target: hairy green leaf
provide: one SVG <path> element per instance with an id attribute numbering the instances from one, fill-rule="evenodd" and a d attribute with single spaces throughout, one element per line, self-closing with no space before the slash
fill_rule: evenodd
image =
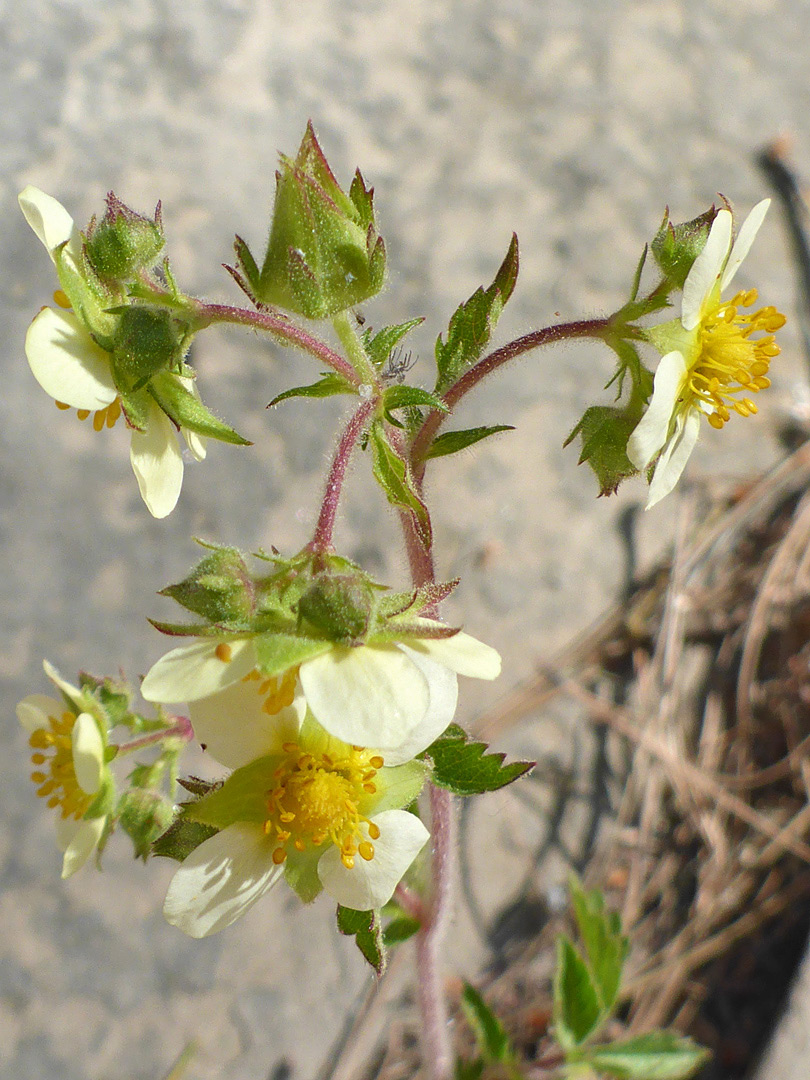
<path id="1" fill-rule="evenodd" d="M 375 477 L 392 505 L 410 512 L 413 516 L 419 537 L 426 548 L 430 548 L 432 540 L 432 529 L 428 510 L 418 491 L 409 465 L 390 444 L 381 423 L 375 423 L 370 430 L 370 440 L 373 458 L 373 470 Z"/>
<path id="2" fill-rule="evenodd" d="M 565 1051 L 572 1050 L 584 1042 L 599 1026 L 603 1013 L 597 991 L 586 963 L 568 937 L 562 934 L 557 940 L 557 964 L 554 981 L 554 1034 Z"/>
<path id="3" fill-rule="evenodd" d="M 418 387 L 405 385 L 396 385 L 388 388 L 384 395 L 384 405 L 387 411 L 413 406 L 425 406 L 445 412 L 449 411 L 447 406 L 434 394 Z"/>
<path id="4" fill-rule="evenodd" d="M 383 973 L 387 960 L 381 927 L 380 911 L 358 911 L 339 905 L 337 909 L 337 923 L 340 933 L 346 936 L 354 936 L 358 949 L 379 976 Z"/>
<path id="5" fill-rule="evenodd" d="M 688 1080 L 709 1058 L 709 1052 L 689 1038 L 667 1031 L 653 1031 L 630 1039 L 602 1046 L 594 1046 L 582 1051 L 581 1058 L 600 1074 L 621 1080 Z"/>
<path id="6" fill-rule="evenodd" d="M 563 445 L 568 446 L 578 434 L 581 438 L 581 451 L 578 464 L 586 462 L 590 465 L 598 480 L 600 496 L 614 494 L 622 481 L 638 472 L 627 457 L 627 445 L 629 437 L 638 423 L 640 416 L 638 411 L 604 406 L 592 406 L 587 409 Z"/>
<path id="7" fill-rule="evenodd" d="M 205 407 L 198 397 L 184 386 L 176 376 L 163 370 L 150 379 L 148 391 L 160 407 L 175 424 L 203 436 L 238 445 L 251 445 L 249 441 L 238 434 L 233 428 L 221 421 Z"/>
<path id="8" fill-rule="evenodd" d="M 492 283 L 487 289 L 479 288 L 451 317 L 445 342 L 439 335 L 436 344 L 435 351 L 438 374 L 435 390 L 438 395 L 444 394 L 479 357 L 489 340 L 502 311 L 514 288 L 518 271 L 518 250 L 517 237 L 513 234 L 508 252 Z"/>
<path id="9" fill-rule="evenodd" d="M 576 878 L 572 877 L 570 884 L 571 897 L 579 933 L 584 944 L 587 959 L 604 1011 L 611 1012 L 618 994 L 624 964 L 629 948 L 629 939 L 622 934 L 619 914 L 606 909 L 604 897 L 598 890 L 584 891 Z"/>
<path id="10" fill-rule="evenodd" d="M 383 941 L 386 946 L 390 947 L 403 942 L 409 939 L 419 931 L 421 925 L 419 920 L 404 915 L 394 919 L 383 929 Z"/>
<path id="11" fill-rule="evenodd" d="M 467 796 L 497 790 L 511 783 L 529 771 L 536 763 L 528 761 L 517 761 L 504 764 L 505 753 L 487 753 L 487 743 L 473 741 L 466 731 L 456 725 L 451 725 L 424 753 L 431 759 L 433 764 L 432 782 L 451 791 L 456 795 Z"/>
<path id="12" fill-rule="evenodd" d="M 412 329 L 424 321 L 424 317 L 419 317 L 401 324 L 385 327 L 372 336 L 371 330 L 366 331 L 363 335 L 363 343 L 369 358 L 378 366 L 383 366 L 394 348 Z"/>
<path id="13" fill-rule="evenodd" d="M 466 1019 L 475 1034 L 481 1056 L 486 1064 L 509 1063 L 514 1057 L 508 1036 L 502 1024 L 473 986 L 465 981 L 461 1002 L 462 1008 Z"/>
<path id="14" fill-rule="evenodd" d="M 456 453 L 492 435 L 505 431 L 514 430 L 514 425 L 493 425 L 461 430 L 445 432 L 436 437 L 425 456 L 427 459 L 440 457 Z"/>
<path id="15" fill-rule="evenodd" d="M 297 397 L 323 398 L 340 394 L 356 394 L 356 388 L 347 380 L 336 372 L 328 372 L 323 374 L 322 378 L 314 383 L 292 388 L 279 394 L 268 404 L 267 408 L 271 408 L 285 400 Z"/>
<path id="16" fill-rule="evenodd" d="M 182 862 L 202 843 L 217 833 L 217 829 L 200 822 L 193 821 L 180 817 L 159 837 L 151 844 L 151 851 L 153 855 L 167 857 Z"/>

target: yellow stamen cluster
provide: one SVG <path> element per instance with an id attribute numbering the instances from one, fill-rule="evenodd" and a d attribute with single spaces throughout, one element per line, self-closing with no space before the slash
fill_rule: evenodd
<path id="1" fill-rule="evenodd" d="M 37 796 L 47 799 L 47 805 L 52 808 L 60 807 L 62 818 L 82 819 L 93 798 L 82 790 L 76 778 L 72 748 L 72 731 L 76 718 L 73 713 L 65 710 L 60 717 L 48 716 L 49 727 L 36 729 L 30 736 L 29 744 L 34 751 L 30 759 L 36 768 L 31 774 L 31 780 L 38 785 Z"/>
<path id="2" fill-rule="evenodd" d="M 111 428 L 113 427 L 121 415 L 122 410 L 120 398 L 116 397 L 110 405 L 102 409 L 95 412 L 93 418 L 93 426 L 96 431 L 101 431 L 104 427 Z M 83 409 L 77 409 L 77 416 L 79 420 L 85 420 L 91 415 L 91 410 Z M 61 401 L 56 401 L 57 408 L 64 410 L 70 409 L 70 406 Z"/>
<path id="3" fill-rule="evenodd" d="M 255 668 L 245 676 L 243 682 L 257 682 L 256 690 L 259 695 L 265 699 L 261 709 L 269 715 L 274 715 L 282 709 L 290 706 L 294 699 L 298 667 L 287 670 L 281 677 L 265 677 Z"/>
<path id="4" fill-rule="evenodd" d="M 302 749 L 297 743 L 288 742 L 282 748 L 286 757 L 273 773 L 273 786 L 267 791 L 267 817 L 264 828 L 266 834 L 275 838 L 277 845 L 273 852 L 273 861 L 279 866 L 287 857 L 289 844 L 302 853 L 310 846 L 317 848 L 329 840 L 339 848 L 342 863 L 348 870 L 353 868 L 356 854 L 368 862 L 375 856 L 372 841 L 380 837 L 380 829 L 359 811 L 359 805 L 363 798 L 376 792 L 375 776 L 384 763 L 382 757 L 360 747 L 352 747 L 341 757 L 333 757 L 327 753 L 313 754 Z M 363 826 L 369 838 L 364 837 Z"/>
<path id="5" fill-rule="evenodd" d="M 710 424 L 720 430 L 729 419 L 731 409 L 744 417 L 758 412 L 757 407 L 750 397 L 737 395 L 756 393 L 770 385 L 767 375 L 771 360 L 781 352 L 772 335 L 785 324 L 785 316 L 772 306 L 764 307 L 747 315 L 739 313 L 741 308 L 751 307 L 757 301 L 757 290 L 737 293 L 730 301 L 722 303 L 703 315 L 699 329 L 698 356 L 689 373 L 684 398 L 689 405 L 696 405 L 700 402 Z M 754 333 L 765 334 L 753 340 Z"/>

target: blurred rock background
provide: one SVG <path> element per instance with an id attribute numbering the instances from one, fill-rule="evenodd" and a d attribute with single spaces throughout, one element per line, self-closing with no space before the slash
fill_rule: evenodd
<path id="1" fill-rule="evenodd" d="M 219 938 L 193 943 L 163 922 L 159 906 L 173 867 L 133 865 L 123 841 L 111 842 L 102 877 L 91 870 L 61 884 L 51 826 L 28 782 L 25 742 L 12 713 L 19 697 L 47 689 L 39 664 L 46 655 L 70 678 L 78 671 L 143 673 L 166 647 L 144 617 L 172 617 L 155 591 L 183 575 L 198 554 L 189 537 L 293 551 L 309 539 L 342 400 L 287 403 L 268 414 L 261 406 L 284 388 L 314 378 L 313 362 L 241 332 L 214 330 L 200 336 L 194 354 L 206 402 L 256 443 L 248 450 L 213 444 L 205 464 L 189 466 L 178 510 L 166 521 L 152 521 L 138 498 L 123 428 L 99 435 L 57 410 L 31 377 L 21 347 L 27 325 L 55 288 L 50 262 L 17 209 L 16 192 L 31 182 L 60 198 L 81 225 L 102 208 L 107 189 L 144 212 L 162 199 L 170 253 L 181 287 L 210 298 L 238 298 L 220 263 L 230 260 L 234 231 L 260 249 L 267 228 L 277 151 L 294 152 L 310 116 L 340 181 L 359 167 L 374 186 L 391 269 L 390 286 L 364 313 L 373 326 L 425 314 L 427 322 L 412 335 L 417 379 L 429 386 L 433 342 L 458 303 L 491 279 L 515 230 L 521 241 L 521 280 L 497 332 L 502 341 L 545 323 L 612 311 L 623 301 L 643 244 L 654 234 L 667 203 L 675 221 L 693 217 L 723 192 L 745 213 L 766 191 L 752 153 L 779 133 L 790 132 L 798 171 L 810 177 L 810 88 L 806 49 L 810 12 L 803 0 L 573 0 L 564 6 L 526 0 L 107 0 L 0 0 L 0 216 L 4 270 L 0 282 L 4 337 L 0 428 L 4 572 L 0 577 L 5 721 L 0 758 L 0 1076 L 13 1080 L 157 1080 L 190 1038 L 201 1045 L 189 1077 L 263 1080 L 284 1060 L 302 1080 L 314 1074 L 368 976 L 350 943 L 336 938 L 328 903 L 303 910 L 280 891 Z M 498 685 L 462 697 L 467 722 L 596 615 L 620 587 L 623 560 L 615 523 L 623 507 L 644 497 L 641 483 L 628 484 L 618 499 L 596 501 L 594 480 L 561 442 L 612 372 L 610 357 L 595 345 L 579 344 L 526 357 L 464 405 L 463 424 L 511 422 L 517 430 L 432 469 L 440 574 L 464 579 L 449 614 L 503 652 L 506 670 Z M 775 459 L 775 422 L 807 384 L 794 320 L 760 417 L 705 436 L 689 468 L 746 477 Z M 360 470 L 346 500 L 338 537 L 347 553 L 395 584 L 406 579 L 394 519 Z M 780 220 L 772 214 L 739 278 L 790 315 L 796 286 Z M 522 822 L 511 797 L 490 796 L 480 816 L 482 861 L 506 875 Z M 667 542 L 675 512 L 674 499 L 642 520 L 646 551 Z M 457 965 L 472 975 L 482 954 L 457 943 Z M 552 733 L 523 732 L 511 748 L 529 750 Z M 492 908 L 508 899 L 509 887 L 493 875 Z"/>

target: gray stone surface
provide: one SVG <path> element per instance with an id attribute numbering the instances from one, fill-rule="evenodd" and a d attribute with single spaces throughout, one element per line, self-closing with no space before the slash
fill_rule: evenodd
<path id="1" fill-rule="evenodd" d="M 794 132 L 796 163 L 810 177 L 810 94 L 806 53 L 810 16 L 805 0 L 643 0 L 546 4 L 528 0 L 191 0 L 0 0 L 0 223 L 4 268 L 0 286 L 4 335 L 1 410 L 4 572 L 0 578 L 5 712 L 0 759 L 0 1076 L 9 1080 L 156 1080 L 190 1037 L 200 1042 L 192 1079 L 264 1080 L 274 1062 L 289 1060 L 298 1078 L 312 1076 L 367 977 L 348 943 L 334 936 L 328 904 L 301 911 L 279 892 L 219 938 L 193 943 L 163 923 L 159 907 L 172 867 L 133 865 L 123 843 L 112 842 L 101 877 L 88 870 L 63 885 L 50 827 L 26 780 L 24 740 L 12 716 L 16 699 L 46 687 L 39 665 L 46 655 L 63 670 L 143 672 L 165 647 L 144 616 L 169 617 L 155 590 L 182 575 L 196 556 L 189 535 L 292 551 L 308 539 L 341 403 L 291 403 L 269 414 L 256 405 L 314 374 L 312 363 L 241 333 L 213 331 L 201 337 L 195 356 L 206 401 L 256 441 L 249 451 L 214 445 L 205 464 L 188 468 L 179 508 L 166 522 L 151 521 L 137 496 L 122 428 L 100 436 L 60 413 L 33 382 L 21 351 L 25 328 L 54 288 L 49 262 L 17 210 L 16 193 L 29 181 L 56 195 L 82 223 L 100 208 L 108 188 L 144 211 L 162 198 L 172 260 L 186 289 L 220 299 L 236 293 L 221 269 L 236 230 L 259 247 L 266 228 L 277 150 L 294 151 L 310 115 L 341 180 L 359 164 L 376 189 L 392 270 L 389 288 L 365 313 L 374 325 L 427 315 L 413 341 L 427 385 L 433 341 L 456 304 L 494 273 L 514 228 L 522 243 L 521 283 L 498 332 L 502 340 L 554 319 L 607 311 L 621 303 L 638 256 L 668 202 L 676 219 L 693 216 L 721 190 L 745 210 L 764 193 L 751 152 L 783 129 Z M 449 614 L 504 651 L 506 671 L 498 686 L 465 691 L 464 718 L 503 693 L 604 607 L 620 577 L 616 514 L 642 493 L 639 485 L 612 502 L 595 502 L 593 480 L 559 444 L 611 372 L 609 356 L 584 344 L 529 357 L 482 389 L 463 409 L 464 422 L 515 422 L 519 430 L 452 463 L 437 462 L 431 479 L 441 574 L 464 577 Z M 804 371 L 791 329 L 765 416 L 703 439 L 691 468 L 746 474 L 774 458 L 769 432 Z M 508 897 L 508 881 L 536 840 L 537 817 L 507 793 L 480 803 L 479 869 L 495 883 L 483 901 L 491 912 Z M 359 472 L 342 515 L 340 541 L 372 571 L 403 582 L 395 522 Z M 795 285 L 776 217 L 764 231 L 740 280 L 789 310 Z M 511 736 L 515 749 L 556 753 L 548 732 L 525 728 Z M 650 546 L 666 538 L 675 509 L 666 503 L 643 523 Z M 455 955 L 472 971 L 481 953 L 466 950 L 462 934 Z"/>

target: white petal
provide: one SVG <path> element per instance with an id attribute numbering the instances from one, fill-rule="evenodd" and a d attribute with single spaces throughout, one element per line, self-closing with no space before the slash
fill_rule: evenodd
<path id="1" fill-rule="evenodd" d="M 198 462 L 202 460 L 206 457 L 206 450 L 207 438 L 182 427 L 182 433 L 190 452 Z M 196 380 L 189 377 L 178 376 L 179 382 L 191 393 L 200 401 L 200 395 L 196 384 Z"/>
<path id="2" fill-rule="evenodd" d="M 53 258 L 54 249 L 73 238 L 74 244 L 79 242 L 78 233 L 71 216 L 57 200 L 32 185 L 28 185 L 18 196 L 19 205 L 27 221 Z"/>
<path id="3" fill-rule="evenodd" d="M 96 849 L 103 833 L 106 818 L 100 817 L 94 819 L 78 821 L 61 819 L 57 824 L 57 843 L 64 852 L 61 877 L 65 879 L 71 876 L 84 865 Z"/>
<path id="4" fill-rule="evenodd" d="M 271 857 L 276 841 L 265 836 L 260 827 L 243 824 L 235 824 L 218 833 L 196 848 L 175 873 L 168 890 L 163 910 L 166 919 L 191 937 L 202 938 L 222 930 L 244 914 L 271 888 L 283 873 L 283 868 L 274 864 Z"/>
<path id="5" fill-rule="evenodd" d="M 59 717 L 65 709 L 64 705 L 45 695 L 38 694 L 28 696 L 20 701 L 16 708 L 16 714 L 23 728 L 30 734 L 37 730 L 50 727 L 49 716 Z"/>
<path id="6" fill-rule="evenodd" d="M 713 290 L 724 267 L 731 243 L 732 223 L 732 214 L 727 210 L 722 208 L 717 214 L 711 227 L 705 246 L 694 262 L 684 283 L 681 322 L 686 330 L 693 330 L 699 323 L 704 302 Z"/>
<path id="7" fill-rule="evenodd" d="M 70 312 L 45 307 L 35 318 L 28 329 L 25 340 L 25 351 L 31 370 L 42 388 L 56 400 L 78 409 L 98 410 L 107 407 L 118 394 L 112 378 L 109 354 L 95 343 L 76 317 Z"/>
<path id="8" fill-rule="evenodd" d="M 132 431 L 130 458 L 142 498 L 150 512 L 156 518 L 164 518 L 174 509 L 181 491 L 183 475 L 183 463 L 173 424 L 156 404 L 150 412 L 145 432 Z"/>
<path id="9" fill-rule="evenodd" d="M 653 393 L 646 411 L 630 436 L 627 447 L 628 458 L 637 469 L 644 470 L 666 441 L 672 417 L 687 370 L 685 359 L 680 352 L 673 351 L 662 357 L 655 374 Z"/>
<path id="10" fill-rule="evenodd" d="M 764 199 L 754 206 L 741 227 L 732 248 L 721 279 L 721 290 L 725 289 L 734 277 L 739 267 L 746 257 L 761 226 L 770 205 L 771 199 Z"/>
<path id="11" fill-rule="evenodd" d="M 83 711 L 84 707 L 84 701 L 80 690 L 69 683 L 64 679 L 56 668 L 47 660 L 43 660 L 43 669 L 48 677 L 77 708 L 77 711 Z M 63 706 L 60 706 L 60 715 L 63 710 Z"/>
<path id="12" fill-rule="evenodd" d="M 394 749 L 404 742 L 426 715 L 430 697 L 427 679 L 418 666 L 398 646 L 381 646 L 337 647 L 301 665 L 300 678 L 305 697 L 313 714 L 326 731 L 349 744 L 384 749 Z"/>
<path id="13" fill-rule="evenodd" d="M 454 671 L 405 646 L 399 646 L 421 670 L 427 679 L 430 697 L 428 708 L 422 720 L 399 746 L 383 754 L 386 766 L 395 766 L 410 760 L 429 746 L 451 723 L 455 715 L 458 695 L 458 680 Z"/>
<path id="14" fill-rule="evenodd" d="M 189 714 L 196 738 L 216 760 L 228 768 L 236 769 L 266 755 L 281 752 L 283 743 L 295 742 L 307 707 L 303 694 L 298 694 L 292 706 L 270 715 L 261 708 L 266 698 L 259 695 L 260 681 L 252 679 L 233 683 L 222 691 L 194 702 L 189 707 Z"/>
<path id="15" fill-rule="evenodd" d="M 155 663 L 145 677 L 141 686 L 141 694 L 147 702 L 174 703 L 195 701 L 219 692 L 231 684 L 240 680 L 256 666 L 256 657 L 252 639 L 244 638 L 225 642 L 202 638 L 180 646 L 167 653 Z M 223 660 L 217 654 L 217 647 L 227 643 L 230 658 Z"/>
<path id="16" fill-rule="evenodd" d="M 383 812 L 371 820 L 380 828 L 380 836 L 374 843 L 374 857 L 367 862 L 357 855 L 352 869 L 347 869 L 341 861 L 339 849 L 333 845 L 328 848 L 318 863 L 318 874 L 325 889 L 339 904 L 357 910 L 369 910 L 381 907 L 390 900 L 396 887 L 428 839 L 429 834 L 423 823 L 415 816 L 403 810 L 392 810 Z"/>
<path id="17" fill-rule="evenodd" d="M 461 675 L 489 680 L 497 678 L 501 671 L 501 658 L 496 650 L 462 631 L 449 638 L 408 638 L 407 643 L 408 648 L 426 655 L 438 663 L 442 664 Z M 444 625 L 434 620 L 417 620 L 427 625 Z"/>
<path id="18" fill-rule="evenodd" d="M 86 794 L 95 794 L 100 787 L 104 762 L 104 743 L 95 719 L 89 713 L 81 713 L 75 720 L 71 734 L 73 764 L 78 784 Z"/>
<path id="19" fill-rule="evenodd" d="M 689 411 L 684 419 L 680 421 L 677 429 L 658 462 L 651 482 L 646 510 L 650 508 L 671 492 L 681 475 L 698 438 L 700 427 L 700 413 L 694 409 Z"/>

